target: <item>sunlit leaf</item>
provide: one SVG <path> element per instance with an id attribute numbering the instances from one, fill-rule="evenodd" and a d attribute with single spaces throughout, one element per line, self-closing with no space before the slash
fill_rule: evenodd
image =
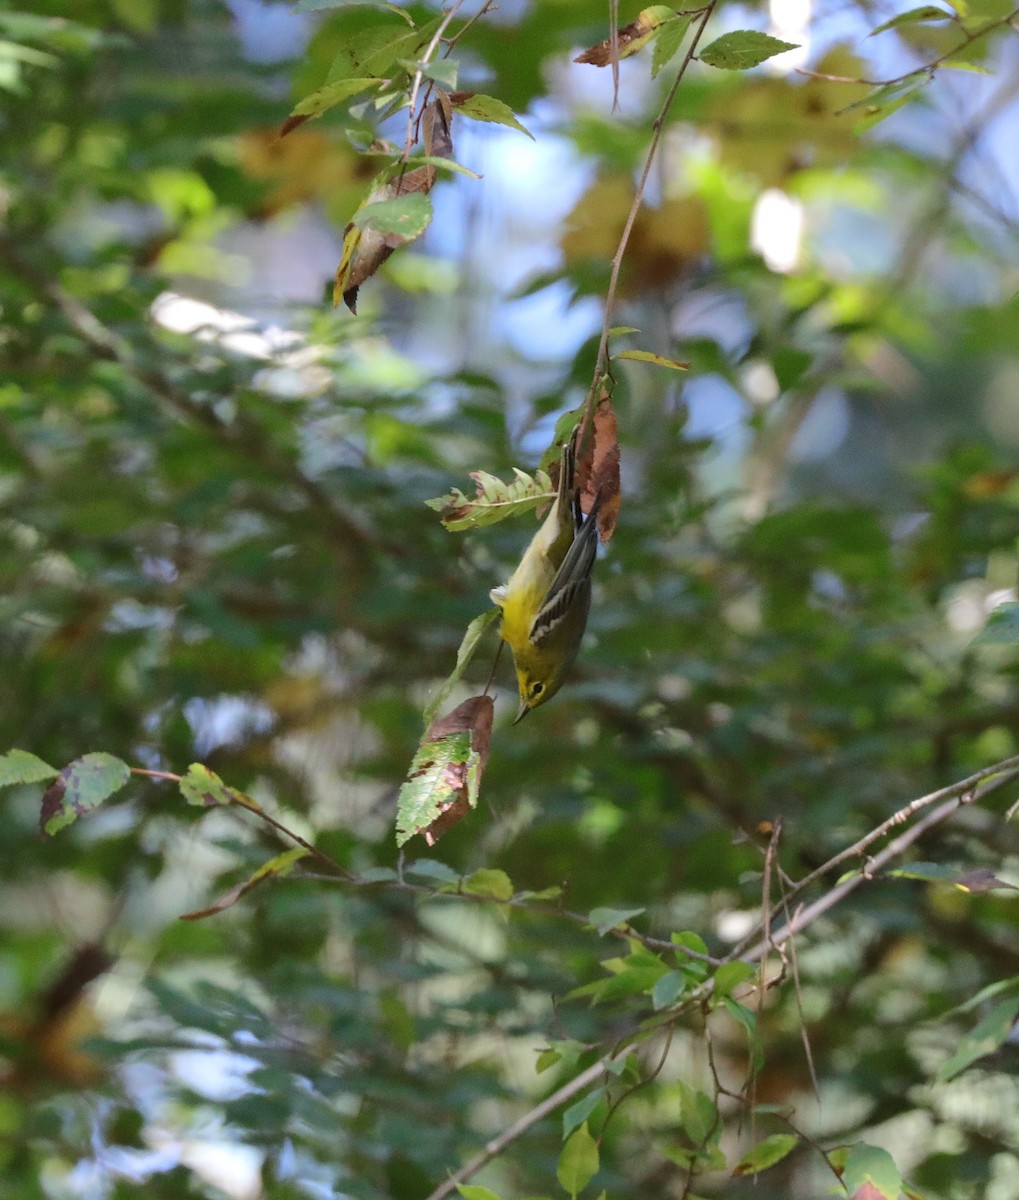
<path id="1" fill-rule="evenodd" d="M 454 489 L 447 495 L 425 501 L 427 505 L 439 513 L 443 524 L 450 532 L 489 525 L 532 510 L 554 498 L 555 493 L 548 475 L 539 469 L 533 477 L 514 467 L 515 480 L 508 484 L 483 470 L 469 473 L 476 484 L 476 494 L 472 499 L 458 489 Z"/>
<path id="2" fill-rule="evenodd" d="M 520 122 L 510 107 L 498 98 L 472 92 L 459 92 L 450 94 L 451 103 L 457 112 L 473 120 L 501 125 L 521 132 L 533 140 L 533 135 Z"/>
<path id="3" fill-rule="evenodd" d="M 756 66 L 774 56 L 796 48 L 797 44 L 789 43 L 758 31 L 740 30 L 726 33 L 699 52 L 698 58 L 707 65 L 724 70 L 746 70 Z"/>

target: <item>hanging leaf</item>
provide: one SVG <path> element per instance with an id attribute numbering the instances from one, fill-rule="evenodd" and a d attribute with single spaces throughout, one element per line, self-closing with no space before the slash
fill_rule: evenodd
<path id="1" fill-rule="evenodd" d="M 474 655 L 485 631 L 500 615 L 499 608 L 492 608 L 472 620 L 468 626 L 458 650 L 454 669 L 426 706 L 423 715 L 426 724 L 430 722 L 461 678 Z"/>
<path id="2" fill-rule="evenodd" d="M 51 836 L 63 828 L 89 813 L 122 788 L 130 780 L 130 769 L 121 759 L 107 753 L 93 752 L 80 757 L 65 767 L 43 795 L 40 816 L 40 826 L 44 835 Z"/>
<path id="3" fill-rule="evenodd" d="M 290 873 L 295 863 L 309 854 L 308 850 L 298 847 L 280 854 L 264 864 L 251 876 L 225 893 L 208 907 L 181 915 L 180 920 L 198 920 L 221 912 L 230 907 L 253 888 L 271 878 L 280 878 Z"/>
<path id="4" fill-rule="evenodd" d="M 0 787 L 22 784 L 28 784 L 47 781 L 54 778 L 59 774 L 57 770 L 30 752 L 18 749 L 13 749 L 0 757 Z"/>
<path id="5" fill-rule="evenodd" d="M 798 48 L 797 44 L 789 43 L 758 31 L 740 30 L 722 35 L 699 53 L 698 58 L 705 64 L 722 70 L 748 70 L 776 55 Z"/>
<path id="6" fill-rule="evenodd" d="M 599 1169 L 599 1153 L 597 1144 L 589 1132 L 586 1122 L 569 1136 L 560 1154 L 557 1167 L 557 1177 L 561 1185 L 571 1197 L 576 1197 L 587 1185 Z"/>
<path id="7" fill-rule="evenodd" d="M 413 759 L 408 776 L 399 793 L 396 831 L 397 843 L 400 847 L 416 834 L 421 834 L 429 845 L 433 845 L 443 833 L 460 821 L 477 803 L 481 779 L 488 756 L 493 714 L 493 700 L 488 696 L 475 696 L 465 701 L 450 713 L 430 725 Z"/>
<path id="8" fill-rule="evenodd" d="M 607 543 L 611 538 L 617 522 L 621 504 L 620 487 L 620 451 L 615 413 L 607 392 L 603 391 L 595 409 L 593 421 L 582 423 L 577 439 L 577 485 L 581 494 L 581 507 L 585 513 L 591 511 L 597 497 L 601 498 L 598 516 L 599 535 L 602 542 Z"/>
<path id="9" fill-rule="evenodd" d="M 654 37 L 661 27 L 673 22 L 677 16 L 675 9 L 665 5 L 655 5 L 642 10 L 635 21 L 618 30 L 617 41 L 618 59 L 624 59 L 637 53 Z M 612 39 L 608 38 L 584 51 L 575 58 L 573 62 L 604 67 L 612 63 Z"/>
<path id="10" fill-rule="evenodd" d="M 428 197 L 437 176 L 437 168 L 429 161 L 434 158 L 452 158 L 453 146 L 451 132 L 452 110 L 447 93 L 439 92 L 437 98 L 426 108 L 423 121 L 426 164 L 412 167 L 402 162 L 393 163 L 376 177 L 367 196 L 344 231 L 342 255 L 335 276 L 333 294 L 334 306 L 342 300 L 355 315 L 359 287 L 378 270 L 397 248 L 419 237 L 431 222 L 432 208 Z"/>
<path id="11" fill-rule="evenodd" d="M 534 136 L 518 119 L 511 108 L 504 102 L 494 97 L 473 92 L 462 91 L 451 93 L 449 98 L 454 110 L 473 120 L 501 125 L 515 129 L 534 140 Z"/>
<path id="12" fill-rule="evenodd" d="M 493 524 L 512 516 L 527 512 L 554 498 L 555 492 L 550 477 L 540 469 L 533 477 L 514 467 L 515 481 L 508 484 L 485 471 L 471 472 L 470 477 L 476 482 L 476 495 L 471 499 L 458 489 L 454 489 L 447 495 L 427 500 L 426 504 L 439 513 L 442 523 L 447 530 L 456 531 Z"/>

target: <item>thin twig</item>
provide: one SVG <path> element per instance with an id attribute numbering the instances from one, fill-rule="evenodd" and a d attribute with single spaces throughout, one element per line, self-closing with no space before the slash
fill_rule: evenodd
<path id="1" fill-rule="evenodd" d="M 608 343 L 621 267 L 632 231 L 642 204 L 645 190 L 660 143 L 666 119 L 679 87 L 694 56 L 702 34 L 719 0 L 710 0 L 703 10 L 700 21 L 696 26 L 689 45 L 660 111 L 653 124 L 653 132 L 645 161 L 623 229 L 611 263 L 610 279 L 606 293 L 603 324 L 596 359 L 594 376 L 585 404 L 587 410 L 592 411 L 601 384 L 607 372 Z"/>
<path id="2" fill-rule="evenodd" d="M 1015 756 L 983 769 L 964 779 L 912 800 L 851 845 L 840 851 L 798 882 L 790 886 L 784 898 L 787 905 L 811 885 L 848 860 L 861 857 L 873 844 L 885 836 L 894 828 L 904 823 L 917 813 L 941 801 L 970 791 L 983 781 L 992 780 L 995 787 L 1002 786 L 1019 775 L 1019 756 Z M 765 923 L 761 921 L 756 928 L 738 943 L 726 958 L 727 961 L 741 958 L 746 948 L 767 934 Z"/>

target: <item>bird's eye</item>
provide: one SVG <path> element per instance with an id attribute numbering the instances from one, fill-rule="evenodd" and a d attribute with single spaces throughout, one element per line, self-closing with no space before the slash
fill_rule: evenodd
<path id="1" fill-rule="evenodd" d="M 545 685 L 540 682 L 536 682 L 531 686 L 530 693 L 532 698 L 536 698 L 542 694 L 545 689 Z"/>

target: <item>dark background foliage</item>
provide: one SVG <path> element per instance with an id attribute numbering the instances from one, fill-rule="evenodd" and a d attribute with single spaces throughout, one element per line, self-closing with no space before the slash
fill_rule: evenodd
<path id="1" fill-rule="evenodd" d="M 621 525 L 598 567 L 591 631 L 569 687 L 513 729 L 508 663 L 499 666 L 496 726 L 479 808 L 434 847 L 394 845 L 395 798 L 421 734 L 421 707 L 452 666 L 462 633 L 532 532 L 530 519 L 451 536 L 421 501 L 465 484 L 467 471 L 530 469 L 590 381 L 607 270 L 671 66 L 649 85 L 647 54 L 622 64 L 620 110 L 612 113 L 610 72 L 566 64 L 607 32 L 607 5 L 534 1 L 486 14 L 460 41 L 461 82 L 510 103 L 538 139 L 457 118 L 457 159 L 484 177 L 439 182 L 432 230 L 363 287 L 357 319 L 327 304 L 343 228 L 372 180 L 370 113 L 348 106 L 279 140 L 276 130 L 354 34 L 391 17 L 382 6 L 341 6 L 286 24 L 284 5 L 88 0 L 70 6 L 41 2 L 3 13 L 0 454 L 0 750 L 20 746 L 59 768 L 91 750 L 174 775 L 201 761 L 360 880 L 351 885 L 305 861 L 214 917 L 181 923 L 292 844 L 241 808 L 189 808 L 169 782 L 139 776 L 105 806 L 51 840 L 38 836 L 40 784 L 5 790 L 0 862 L 0 1176 L 4 1198 L 425 1197 L 488 1140 L 654 1015 L 658 970 L 623 941 L 570 916 L 617 907 L 647 936 L 692 932 L 725 955 L 759 919 L 770 833 L 781 823 L 767 882 L 806 875 L 911 799 L 1015 754 L 1018 710 L 1014 645 L 972 644 L 994 606 L 1015 597 L 1017 418 L 1016 37 L 1005 23 L 957 54 L 990 74 L 938 70 L 920 97 L 868 132 L 841 110 L 867 89 L 781 70 L 738 74 L 695 67 L 683 82 L 630 253 L 614 322 L 640 327 L 639 345 L 692 364 L 686 376 L 634 362 L 615 366 L 623 473 Z M 994 1052 L 948 1082 L 938 1071 L 994 1005 L 980 990 L 1019 974 L 1013 891 L 952 886 L 977 867 L 1019 884 L 1008 787 L 935 827 L 904 856 L 917 878 L 875 878 L 808 928 L 774 989 L 742 996 L 753 1048 L 734 1008 L 677 1012 L 667 1034 L 644 1031 L 628 1067 L 568 1120 L 600 1139 L 592 1195 L 812 1197 L 839 1184 L 820 1151 L 860 1141 L 889 1150 L 916 1193 L 935 1199 L 1019 1197 L 1019 1134 L 1009 1010 L 984 1045 Z M 947 53 L 968 35 L 942 22 L 864 37 L 895 9 L 862 3 L 811 14 L 809 67 L 830 75 L 886 80 Z M 502 1196 L 562 1196 L 559 1110 L 508 1146 L 477 1181 Z M 750 232 L 766 188 L 782 194 L 805 220 L 796 263 L 779 264 Z M 810 1139 L 756 1180 L 730 1173 L 755 1142 L 793 1128 Z M 563 890 L 511 906 L 456 893 L 480 870 L 505 872 L 515 893 Z M 632 951 L 618 995 L 569 997 Z M 762 12 L 718 10 L 712 33 L 766 22 Z M 679 989 L 707 967 L 663 952 Z M 485 685 L 488 650 L 473 662 L 462 695 Z M 1008 10 L 970 4 L 968 21 L 1000 21 Z M 697 1137 L 722 1149 L 688 1171 Z M 381 132 L 402 145 L 403 115 Z M 838 885 L 836 868 L 805 899 Z"/>

